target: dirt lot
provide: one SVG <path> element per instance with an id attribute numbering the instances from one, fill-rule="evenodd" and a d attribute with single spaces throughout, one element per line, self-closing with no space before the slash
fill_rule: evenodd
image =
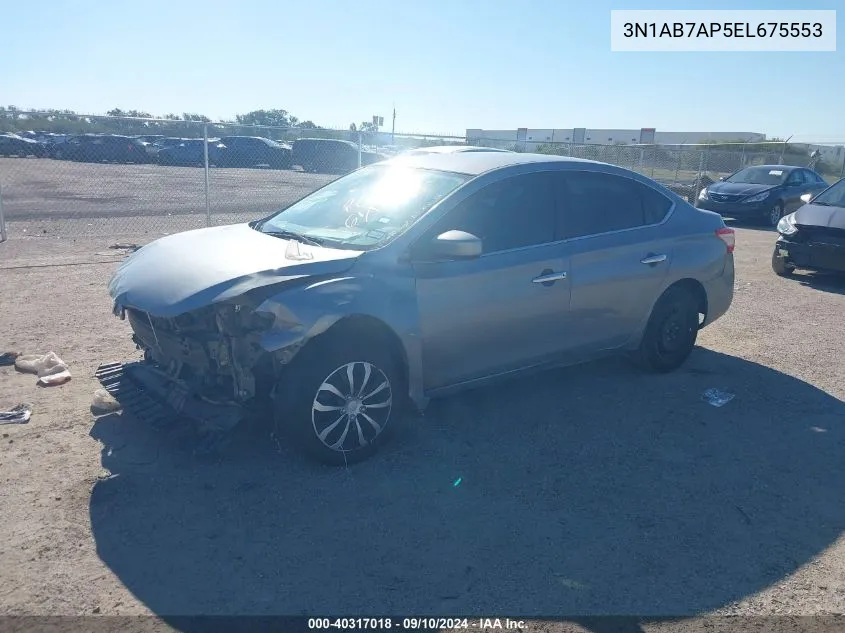
<path id="1" fill-rule="evenodd" d="M 44 159 L 0 158 L 0 184 L 10 236 L 44 235 L 57 236 L 113 235 L 117 232 L 132 232 L 137 237 L 154 237 L 171 232 L 205 226 L 205 171 L 198 168 L 145 165 L 94 164 Z M 255 218 L 295 201 L 336 177 L 288 170 L 254 169 L 215 169 L 209 172 L 209 209 L 214 223 L 228 223 Z"/>
<path id="2" fill-rule="evenodd" d="M 845 336 L 845 282 L 809 274 L 781 280 L 770 271 L 771 231 L 738 229 L 736 300 L 728 315 L 701 333 L 698 348 L 684 368 L 667 376 L 644 375 L 620 360 L 592 363 L 433 403 L 424 417 L 404 420 L 395 439 L 379 457 L 348 470 L 316 467 L 288 446 L 276 446 L 260 419 L 246 423 L 225 455 L 209 460 L 132 416 L 115 414 L 94 420 L 88 408 L 97 385 L 92 375 L 99 363 L 137 358 L 125 323 L 111 316 L 105 284 L 123 253 L 107 248 L 118 241 L 140 241 L 137 233 L 93 239 L 25 238 L 0 244 L 4 298 L 0 351 L 56 352 L 70 364 L 74 380 L 61 387 L 37 388 L 33 376 L 0 367 L 0 409 L 28 401 L 35 405 L 29 424 L 0 426 L 0 613 L 8 615 L 162 615 L 243 614 L 371 615 L 375 613 L 510 615 L 524 618 L 563 615 L 806 615 L 845 612 Z M 703 402 L 701 393 L 714 386 L 736 395 L 720 409 Z M 582 622 L 578 630 L 609 631 L 607 623 Z M 563 631 L 564 624 L 535 624 L 527 630 Z M 689 620 L 679 628 L 703 631 Z M 645 624 L 643 630 L 666 630 L 665 626 Z"/>

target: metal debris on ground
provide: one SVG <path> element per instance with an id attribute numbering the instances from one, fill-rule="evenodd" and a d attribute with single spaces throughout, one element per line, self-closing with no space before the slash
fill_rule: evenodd
<path id="1" fill-rule="evenodd" d="M 14 365 L 16 360 L 20 355 L 18 352 L 7 352 L 3 353 L 0 353 L 0 366 L 10 366 Z"/>
<path id="2" fill-rule="evenodd" d="M 7 411 L 0 411 L 0 425 L 7 424 L 25 424 L 30 420 L 32 412 L 32 404 L 24 403 L 16 406 Z"/>
<path id="3" fill-rule="evenodd" d="M 39 378 L 37 384 L 44 386 L 50 386 L 63 384 L 71 379 L 71 375 L 67 365 L 52 351 L 42 355 L 34 354 L 22 355 L 17 358 L 15 362 L 16 369 L 21 372 L 37 374 Z"/>
<path id="4" fill-rule="evenodd" d="M 715 407 L 719 407 L 723 406 L 734 399 L 735 395 L 731 393 L 714 388 L 705 390 L 702 396 L 704 401 Z"/>
<path id="5" fill-rule="evenodd" d="M 122 409 L 122 405 L 107 391 L 101 388 L 96 390 L 94 393 L 94 398 L 91 407 L 92 413 L 98 415 L 110 413 L 118 411 Z"/>
<path id="6" fill-rule="evenodd" d="M 139 250 L 140 246 L 136 244 L 132 243 L 133 244 L 115 244 L 108 247 L 113 250 L 127 250 L 133 252 Z"/>

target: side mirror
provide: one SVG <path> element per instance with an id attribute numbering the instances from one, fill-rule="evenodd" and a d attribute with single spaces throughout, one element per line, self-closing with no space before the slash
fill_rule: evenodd
<path id="1" fill-rule="evenodd" d="M 432 241 L 430 253 L 438 258 L 449 259 L 470 259 L 479 257 L 483 251 L 481 239 L 474 235 L 463 231 L 455 230 L 450 230 L 439 235 Z"/>
<path id="2" fill-rule="evenodd" d="M 806 204 L 810 203 L 813 197 L 812 193 L 808 193 L 801 196 L 800 197 L 801 201 Z"/>
<path id="3" fill-rule="evenodd" d="M 719 177 L 719 181 L 725 181 L 727 177 L 721 176 Z"/>

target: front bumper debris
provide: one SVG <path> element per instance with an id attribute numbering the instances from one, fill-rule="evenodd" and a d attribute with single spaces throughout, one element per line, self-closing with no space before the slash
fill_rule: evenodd
<path id="1" fill-rule="evenodd" d="M 127 364 L 113 363 L 101 365 L 94 374 L 106 390 L 131 414 L 159 428 L 176 426 L 181 422 L 189 422 L 202 435 L 229 431 L 239 423 L 245 412 L 244 407 L 228 402 L 219 403 L 208 401 L 193 394 L 181 383 L 170 378 L 163 372 L 146 362 L 136 362 Z"/>

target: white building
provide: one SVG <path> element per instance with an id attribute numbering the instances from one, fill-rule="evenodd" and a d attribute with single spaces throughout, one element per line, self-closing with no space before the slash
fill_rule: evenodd
<path id="1" fill-rule="evenodd" d="M 766 134 L 751 132 L 663 132 L 653 128 L 631 129 L 594 129 L 582 128 L 560 129 L 537 129 L 521 128 L 516 130 L 498 130 L 466 129 L 466 143 L 476 145 L 510 143 L 518 143 L 528 151 L 535 149 L 538 145 L 557 142 L 566 143 L 608 145 L 623 144 L 627 145 L 640 144 L 650 144 L 671 145 L 705 143 L 714 141 L 731 142 L 743 141 L 748 142 L 766 142 Z"/>

